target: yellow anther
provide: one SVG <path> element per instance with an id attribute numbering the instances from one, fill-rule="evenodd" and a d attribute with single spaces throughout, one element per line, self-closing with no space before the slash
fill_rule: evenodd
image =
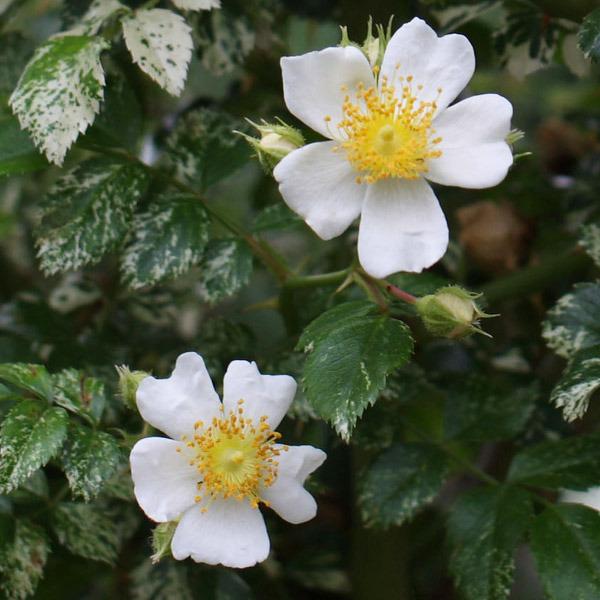
<path id="1" fill-rule="evenodd" d="M 201 509 L 204 513 L 216 498 L 235 498 L 240 501 L 248 501 L 252 507 L 257 507 L 262 500 L 259 494 L 260 489 L 271 485 L 277 479 L 277 463 L 272 460 L 280 451 L 273 446 L 281 434 L 272 431 L 269 425 L 267 416 L 260 417 L 257 422 L 243 416 L 243 400 L 238 400 L 237 410 L 229 410 L 227 417 L 222 409 L 220 418 L 213 418 L 211 424 L 207 427 L 200 421 L 195 423 L 196 432 L 192 440 L 184 442 L 194 452 L 189 464 L 196 467 L 200 480 L 196 486 L 199 493 L 195 498 L 195 503 L 206 498 L 207 504 Z"/>
<path id="2" fill-rule="evenodd" d="M 428 160 L 439 157 L 442 151 L 433 148 L 439 138 L 432 140 L 432 123 L 437 106 L 435 102 L 420 101 L 410 85 L 413 80 L 413 75 L 407 75 L 405 84 L 398 89 L 388 84 L 385 77 L 381 77 L 379 89 L 373 87 L 366 89 L 361 83 L 357 85 L 356 99 L 352 101 L 348 98 L 344 101 L 342 108 L 344 116 L 338 127 L 345 135 L 345 140 L 341 144 L 350 162 L 359 173 L 356 179 L 356 183 L 373 183 L 381 179 L 392 178 L 416 179 L 426 171 Z M 404 78 L 400 75 L 397 79 L 402 82 Z"/>

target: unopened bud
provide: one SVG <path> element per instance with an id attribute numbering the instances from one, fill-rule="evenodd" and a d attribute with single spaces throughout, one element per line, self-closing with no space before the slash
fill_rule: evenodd
<path id="1" fill-rule="evenodd" d="M 148 377 L 148 373 L 141 371 L 131 371 L 128 366 L 123 365 L 115 367 L 119 376 L 119 381 L 118 385 L 119 389 L 119 394 L 124 403 L 131 408 L 136 408 L 136 395 L 137 389 L 142 380 Z"/>
<path id="2" fill-rule="evenodd" d="M 474 301 L 482 295 L 473 293 L 456 286 L 448 286 L 440 289 L 434 294 L 428 295 L 418 299 L 416 303 L 416 309 L 428 331 L 433 334 L 438 336 L 456 339 L 462 338 L 475 333 L 479 333 L 490 336 L 479 328 L 479 319 L 488 318 L 498 315 L 485 314 Z"/>
<path id="3" fill-rule="evenodd" d="M 276 123 L 268 123 L 262 120 L 261 124 L 257 124 L 247 119 L 250 124 L 257 129 L 261 136 L 259 139 L 238 131 L 236 133 L 243 136 L 246 141 L 253 147 L 260 162 L 267 171 L 271 172 L 281 159 L 291 152 L 303 146 L 305 141 L 301 133 L 296 129 L 286 124 L 282 120 L 278 119 Z"/>

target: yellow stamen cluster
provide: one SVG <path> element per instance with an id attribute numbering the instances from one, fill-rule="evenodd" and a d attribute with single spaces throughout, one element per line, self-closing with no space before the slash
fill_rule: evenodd
<path id="1" fill-rule="evenodd" d="M 280 450 L 274 446 L 281 435 L 271 430 L 266 416 L 262 416 L 256 425 L 251 418 L 244 418 L 243 400 L 239 400 L 236 411 L 230 410 L 226 416 L 222 407 L 221 418 L 216 418 L 207 426 L 201 421 L 196 422 L 194 426 L 195 432 L 192 438 L 183 438 L 190 456 L 190 465 L 195 466 L 199 472 L 198 495 L 194 498 L 197 503 L 203 502 L 203 512 L 217 498 L 234 498 L 240 501 L 248 500 L 253 508 L 257 508 L 260 502 L 269 504 L 258 495 L 260 486 L 269 487 L 276 480 Z"/>
<path id="2" fill-rule="evenodd" d="M 337 125 L 346 139 L 340 146 L 346 151 L 348 160 L 360 174 L 357 178 L 358 183 L 373 183 L 381 179 L 393 177 L 415 179 L 427 171 L 427 160 L 441 156 L 441 151 L 434 147 L 442 141 L 440 137 L 435 138 L 432 123 L 437 107 L 436 101 L 428 102 L 418 100 L 417 96 L 423 86 L 417 86 L 417 92 L 413 93 L 413 76 L 399 77 L 401 94 L 397 94 L 394 86 L 390 85 L 384 76 L 378 89 L 358 84 L 355 100 L 346 94 L 343 105 L 344 119 Z"/>

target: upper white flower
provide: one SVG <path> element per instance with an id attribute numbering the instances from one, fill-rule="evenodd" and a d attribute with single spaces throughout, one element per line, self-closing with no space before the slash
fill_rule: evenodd
<path id="1" fill-rule="evenodd" d="M 470 80 L 475 68 L 474 50 L 465 36 L 454 34 L 440 37 L 421 19 L 413 19 L 394 34 L 386 49 L 381 66 L 372 68 L 364 54 L 353 46 L 331 48 L 281 60 L 285 101 L 290 112 L 314 130 L 332 141 L 309 144 L 288 154 L 273 171 L 284 200 L 322 238 L 327 240 L 340 235 L 361 214 L 358 248 L 360 263 L 374 277 L 383 277 L 398 271 L 419 272 L 442 258 L 448 243 L 448 229 L 444 215 L 427 181 L 467 188 L 483 188 L 493 186 L 503 180 L 514 158 L 505 139 L 510 130 L 512 106 L 504 97 L 492 94 L 474 96 L 448 107 Z"/>
<path id="2" fill-rule="evenodd" d="M 224 378 L 223 403 L 219 399 L 201 357 L 195 353 L 185 353 L 178 358 L 171 378 L 159 380 L 149 376 L 140 383 L 137 393 L 137 404 L 143 419 L 172 438 L 148 437 L 137 442 L 131 452 L 130 461 L 136 499 L 148 517 L 160 523 L 179 519 L 170 547 L 176 560 L 191 557 L 194 561 L 240 568 L 254 565 L 268 557 L 270 543 L 259 507 L 261 501 L 290 523 L 303 523 L 316 515 L 316 501 L 303 487 L 304 480 L 326 459 L 325 453 L 310 446 L 286 446 L 276 443 L 280 435 L 274 431 L 286 413 L 294 397 L 296 386 L 294 379 L 286 375 L 272 376 L 260 374 L 255 363 L 235 361 L 230 364 Z"/>

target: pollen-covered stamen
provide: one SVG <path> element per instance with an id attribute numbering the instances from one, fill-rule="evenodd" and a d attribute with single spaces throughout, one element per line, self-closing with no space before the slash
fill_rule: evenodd
<path id="1" fill-rule="evenodd" d="M 214 418 L 210 424 L 206 425 L 200 421 L 195 424 L 195 433 L 192 439 L 185 438 L 184 441 L 191 454 L 190 464 L 198 468 L 200 479 L 196 501 L 203 504 L 203 511 L 216 498 L 235 498 L 241 501 L 248 500 L 253 507 L 257 508 L 260 502 L 268 503 L 259 496 L 260 487 L 269 487 L 277 478 L 278 458 L 282 449 L 274 447 L 281 434 L 271 430 L 266 416 L 262 416 L 257 424 L 250 418 L 244 417 L 243 400 L 239 400 L 237 410 L 230 410 L 228 416 L 222 411 L 220 418 Z"/>
<path id="2" fill-rule="evenodd" d="M 346 138 L 340 145 L 346 152 L 349 161 L 360 174 L 357 178 L 358 182 L 373 183 L 381 179 L 392 177 L 415 179 L 427 171 L 427 160 L 440 157 L 441 151 L 435 147 L 442 139 L 435 136 L 432 122 L 437 109 L 436 101 L 420 101 L 417 97 L 423 86 L 417 86 L 417 93 L 413 92 L 413 76 L 398 78 L 401 93 L 397 94 L 394 86 L 384 77 L 378 89 L 374 87 L 367 88 L 362 84 L 358 85 L 354 100 L 347 94 L 343 104 L 344 119 L 337 125 Z"/>

